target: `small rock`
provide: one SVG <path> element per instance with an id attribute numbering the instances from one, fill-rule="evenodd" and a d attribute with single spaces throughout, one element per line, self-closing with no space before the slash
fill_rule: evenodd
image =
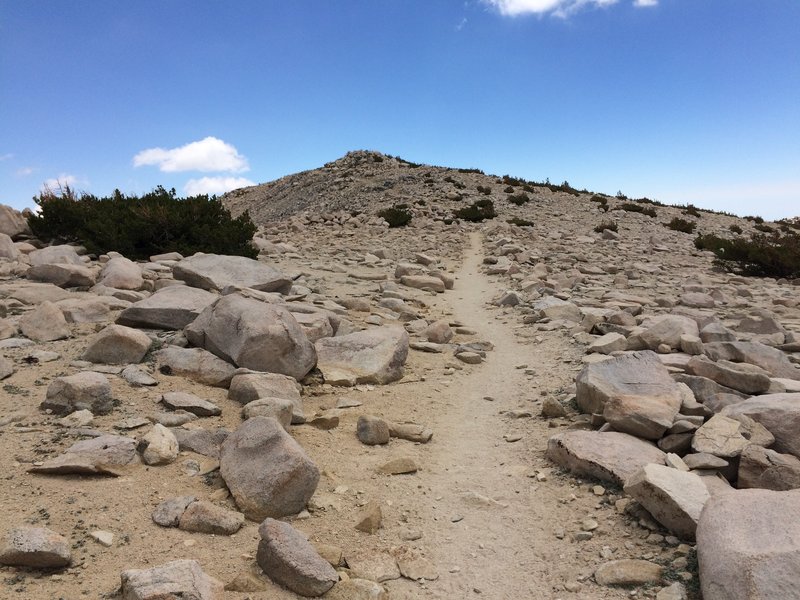
<path id="1" fill-rule="evenodd" d="M 24 526 L 19 526 L 8 531 L 0 548 L 0 564 L 36 568 L 62 568 L 67 566 L 71 563 L 70 544 L 66 538 L 47 528 Z"/>
<path id="2" fill-rule="evenodd" d="M 388 443 L 390 439 L 389 427 L 387 422 L 377 417 L 368 415 L 361 415 L 358 420 L 357 425 L 357 436 L 360 441 L 367 445 L 378 445 Z"/>
<path id="3" fill-rule="evenodd" d="M 373 534 L 382 527 L 382 512 L 379 504 L 374 501 L 370 501 L 364 508 L 358 517 L 355 527 L 358 530 L 366 533 Z"/>
<path id="4" fill-rule="evenodd" d="M 378 471 L 380 473 L 392 475 L 416 473 L 418 468 L 413 459 L 406 457 L 400 457 L 392 460 L 386 463 L 379 468 Z"/>
<path id="5" fill-rule="evenodd" d="M 660 582 L 663 570 L 661 566 L 645 560 L 629 559 L 622 559 L 605 563 L 596 569 L 594 574 L 596 582 L 600 585 L 608 586 L 617 585 L 642 585 Z"/>

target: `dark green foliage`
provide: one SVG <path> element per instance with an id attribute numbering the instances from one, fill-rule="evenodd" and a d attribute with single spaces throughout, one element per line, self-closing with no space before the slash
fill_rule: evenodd
<path id="1" fill-rule="evenodd" d="M 759 216 L 745 216 L 744 219 L 753 222 L 757 224 L 760 224 L 764 222 L 763 218 Z"/>
<path id="2" fill-rule="evenodd" d="M 491 200 L 487 199 L 483 199 L 472 203 L 471 205 L 454 211 L 454 216 L 460 219 L 473 222 L 479 222 L 496 217 L 497 215 Z"/>
<path id="3" fill-rule="evenodd" d="M 696 217 L 696 218 L 700 218 L 701 214 L 698 209 L 694 205 L 690 204 L 688 205 L 687 205 L 683 212 L 683 214 Z"/>
<path id="4" fill-rule="evenodd" d="M 131 259 L 146 259 L 151 255 L 175 251 L 185 255 L 203 252 L 257 257 L 258 252 L 250 243 L 256 228 L 247 213 L 234 219 L 218 199 L 202 195 L 186 198 L 177 198 L 174 189 L 168 191 L 160 186 L 151 192 L 140 197 L 126 196 L 116 189 L 112 196 L 99 198 L 92 195 L 77 195 L 67 187 L 58 194 L 48 191 L 33 199 L 40 208 L 40 214 L 29 217 L 29 224 L 34 235 L 45 242 L 56 241 L 81 243 L 90 253 L 99 254 L 116 251 Z"/>
<path id="5" fill-rule="evenodd" d="M 530 201 L 530 197 L 524 192 L 520 192 L 522 193 L 509 195 L 506 199 L 513 204 L 520 206 Z"/>
<path id="6" fill-rule="evenodd" d="M 766 233 L 771 233 L 775 230 L 773 228 L 763 223 L 756 223 L 754 226 L 755 229 L 761 232 Z"/>
<path id="7" fill-rule="evenodd" d="M 640 213 L 646 215 L 650 217 L 656 217 L 657 214 L 654 208 L 645 206 L 632 202 L 627 202 L 620 205 L 619 208 L 626 211 Z"/>
<path id="8" fill-rule="evenodd" d="M 411 221 L 412 217 L 411 213 L 407 210 L 408 206 L 404 204 L 378 211 L 377 215 L 382 218 L 388 223 L 390 228 L 402 227 L 407 225 Z"/>
<path id="9" fill-rule="evenodd" d="M 691 221 L 686 220 L 676 217 L 675 217 L 665 226 L 673 230 L 689 234 L 693 233 L 696 227 L 696 223 Z"/>
<path id="10" fill-rule="evenodd" d="M 384 158 L 381 156 L 377 154 L 376 154 L 374 155 L 373 156 L 373 162 L 378 163 L 380 163 L 384 161 Z"/>
<path id="11" fill-rule="evenodd" d="M 510 224 L 522 227 L 530 226 L 530 227 L 534 226 L 534 222 L 529 220 L 523 219 L 516 217 L 506 220 Z"/>
<path id="12" fill-rule="evenodd" d="M 616 222 L 609 220 L 603 220 L 594 228 L 594 232 L 601 233 L 605 230 L 610 230 L 616 232 L 618 231 L 618 226 Z"/>
<path id="13" fill-rule="evenodd" d="M 480 193 L 484 194 L 485 195 L 490 195 L 492 191 L 490 187 L 486 186 L 482 186 L 478 185 L 476 189 Z"/>
<path id="14" fill-rule="evenodd" d="M 730 231 L 737 234 L 741 234 L 743 231 L 741 227 L 736 224 L 732 224 L 728 227 Z"/>
<path id="15" fill-rule="evenodd" d="M 608 212 L 609 208 L 608 203 L 608 199 L 603 196 L 595 194 L 589 200 L 593 202 L 598 203 L 600 209 L 604 212 Z"/>
<path id="16" fill-rule="evenodd" d="M 471 173 L 484 175 L 485 173 L 481 169 L 473 168 L 460 168 L 456 170 L 460 173 Z"/>
<path id="17" fill-rule="evenodd" d="M 504 192 L 509 194 L 513 194 L 515 190 L 515 188 L 514 187 L 509 185 L 505 189 L 504 187 Z"/>
<path id="18" fill-rule="evenodd" d="M 721 238 L 714 235 L 700 235 L 695 240 L 695 245 L 698 249 L 709 250 L 715 254 L 717 263 L 727 270 L 741 273 L 745 275 L 781 277 L 791 278 L 800 277 L 800 234 L 774 232 L 770 234 L 759 233 L 751 235 L 749 239 L 744 237 L 739 237 L 732 239 Z"/>
<path id="19" fill-rule="evenodd" d="M 621 190 L 617 192 L 615 197 L 618 199 L 623 200 L 627 200 L 628 198 Z"/>

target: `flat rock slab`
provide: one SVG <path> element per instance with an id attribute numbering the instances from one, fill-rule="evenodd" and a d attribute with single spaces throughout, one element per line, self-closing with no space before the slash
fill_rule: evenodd
<path id="1" fill-rule="evenodd" d="M 659 565 L 645 560 L 627 559 L 609 561 L 598 567 L 594 574 L 596 582 L 600 585 L 608 586 L 625 585 L 642 585 L 650 583 L 659 583 L 664 569 Z"/>
<path id="2" fill-rule="evenodd" d="M 703 507 L 710 497 L 708 490 L 700 477 L 693 473 L 655 464 L 648 464 L 628 479 L 624 487 L 625 492 L 640 503 L 656 520 L 679 537 L 686 540 L 694 540 L 696 527 Z"/>
<path id="3" fill-rule="evenodd" d="M 170 346 L 157 351 L 155 355 L 157 368 L 162 374 L 180 376 L 214 387 L 228 387 L 236 369 L 232 364 L 201 348 L 183 348 L 175 346 Z"/>
<path id="4" fill-rule="evenodd" d="M 243 514 L 238 512 L 229 510 L 206 501 L 197 501 L 189 504 L 178 520 L 178 528 L 185 531 L 219 535 L 231 535 L 237 532 L 243 524 L 245 518 Z"/>
<path id="5" fill-rule="evenodd" d="M 180 451 L 189 451 L 213 458 L 219 457 L 221 447 L 230 434 L 229 430 L 225 428 L 207 429 L 185 429 L 177 427 L 172 430 L 178 441 Z"/>
<path id="6" fill-rule="evenodd" d="M 800 584 L 800 490 L 784 491 L 758 490 L 739 490 L 715 496 L 708 502 L 701 516 L 697 531 L 697 549 L 702 594 L 705 600 L 737 600 L 797 598 Z"/>
<path id="7" fill-rule="evenodd" d="M 204 290 L 181 285 L 173 285 L 161 289 L 147 298 L 139 301 L 122 311 L 116 321 L 119 324 L 134 327 L 174 330 L 181 329 L 196 319 L 203 310 L 218 299 L 217 295 Z"/>
<path id="8" fill-rule="evenodd" d="M 402 378 L 409 347 L 408 333 L 400 327 L 380 327 L 337 337 L 320 339 L 316 344 L 318 361 L 317 366 L 322 373 L 326 383 L 341 386 L 351 386 L 359 384 L 385 384 Z"/>
<path id="9" fill-rule="evenodd" d="M 715 362 L 704 356 L 695 356 L 687 363 L 687 369 L 690 374 L 708 378 L 722 385 L 747 394 L 757 394 L 765 392 L 770 388 L 770 380 L 768 375 L 748 369 L 748 363 L 733 363 L 722 360 Z"/>
<path id="10" fill-rule="evenodd" d="M 239 508 L 251 520 L 260 521 L 268 517 L 278 518 L 297 513 L 303 510 L 316 489 L 320 474 L 318 469 L 300 446 L 283 428 L 276 420 L 268 417 L 254 417 L 244 423 L 223 443 L 220 455 L 220 472 Z"/>
<path id="11" fill-rule="evenodd" d="M 67 566 L 71 563 L 70 541 L 57 533 L 47 528 L 20 526 L 11 529 L 7 532 L 0 547 L 0 564 L 36 568 L 62 568 Z"/>
<path id="12" fill-rule="evenodd" d="M 713 360 L 727 360 L 752 364 L 760 367 L 771 373 L 775 377 L 800 380 L 800 369 L 791 363 L 783 351 L 758 342 L 721 341 L 704 344 L 704 352 Z"/>
<path id="13" fill-rule="evenodd" d="M 586 365 L 576 378 L 577 393 L 576 398 L 579 406 L 585 413 L 601 413 L 615 430 L 650 439 L 659 439 L 672 424 L 674 416 L 678 413 L 682 402 L 680 390 L 654 352 L 642 350 L 608 360 Z"/>
<path id="14" fill-rule="evenodd" d="M 268 518 L 259 527 L 260 541 L 258 547 L 256 560 L 261 568 L 273 581 L 294 592 L 307 597 L 317 597 L 326 593 L 338 580 L 338 575 L 332 566 L 318 554 L 314 547 L 302 534 L 287 523 Z"/>
<path id="15" fill-rule="evenodd" d="M 314 346 L 290 312 L 281 306 L 268 304 L 236 293 L 224 296 L 213 305 L 205 309 L 197 319 L 184 330 L 187 338 L 193 345 L 204 348 L 223 359 L 237 366 L 254 370 L 285 374 L 298 379 L 304 377 L 316 364 L 317 358 Z"/>
<path id="16" fill-rule="evenodd" d="M 160 566 L 142 570 L 125 570 L 121 574 L 122 600 L 163 600 L 174 598 L 197 600 L 214 600 L 222 597 L 223 591 L 223 583 L 207 575 L 203 572 L 199 562 L 195 560 L 182 559 L 170 562 Z"/>
<path id="17" fill-rule="evenodd" d="M 221 414 L 221 409 L 215 404 L 209 401 L 187 392 L 169 392 L 162 395 L 160 402 L 172 410 L 183 410 L 201 417 L 216 416 Z"/>
<path id="18" fill-rule="evenodd" d="M 695 452 L 709 454 L 723 458 L 732 458 L 738 456 L 750 442 L 741 434 L 741 424 L 736 420 L 717 414 L 704 424 L 695 432 L 692 442 L 692 448 Z"/>
<path id="19" fill-rule="evenodd" d="M 549 439 L 546 455 L 550 460 L 576 474 L 592 477 L 622 485 L 642 467 L 650 463 L 664 464 L 666 454 L 652 444 L 627 434 L 618 432 L 601 432 L 576 430 L 557 434 Z"/>
<path id="20" fill-rule="evenodd" d="M 790 454 L 782 454 L 751 443 L 741 454 L 739 465 L 737 486 L 741 489 L 746 488 L 760 488 L 778 491 L 783 491 L 800 488 L 800 459 Z"/>
<path id="21" fill-rule="evenodd" d="M 80 441 L 74 444 L 63 454 L 44 462 L 41 466 L 35 466 L 28 470 L 32 473 L 59 474 L 101 475 L 119 476 L 127 466 L 135 464 L 137 440 L 128 437 L 112 435 L 103 435 L 96 438 Z"/>
<path id="22" fill-rule="evenodd" d="M 180 261 L 173 266 L 173 276 L 177 279 L 184 281 L 190 286 L 207 290 L 220 291 L 229 286 L 235 286 L 249 288 L 261 291 L 289 294 L 293 280 L 276 269 L 264 263 L 246 257 L 209 254 L 197 254 Z"/>

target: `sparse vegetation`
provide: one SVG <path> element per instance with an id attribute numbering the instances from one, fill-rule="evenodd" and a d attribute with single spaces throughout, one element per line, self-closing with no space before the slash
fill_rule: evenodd
<path id="1" fill-rule="evenodd" d="M 695 240 L 695 246 L 699 249 L 712 251 L 716 257 L 715 262 L 727 270 L 747 275 L 781 277 L 791 278 L 800 277 L 800 234 L 774 232 L 770 234 L 756 233 L 747 238 L 741 237 L 729 239 L 710 234 L 698 236 Z"/>
<path id="2" fill-rule="evenodd" d="M 771 233 L 775 230 L 771 227 L 763 223 L 757 223 L 754 225 L 754 229 L 764 233 Z"/>
<path id="3" fill-rule="evenodd" d="M 517 194 L 508 195 L 507 200 L 513 204 L 520 206 L 530 201 L 530 197 L 525 192 L 521 192 Z"/>
<path id="4" fill-rule="evenodd" d="M 255 258 L 258 252 L 250 243 L 256 228 L 246 212 L 235 219 L 216 197 L 204 195 L 178 199 L 174 189 L 168 191 L 160 186 L 142 197 L 124 195 L 117 189 L 109 198 L 77 193 L 67 186 L 55 190 L 46 190 L 32 200 L 40 207 L 40 213 L 29 218 L 28 223 L 34 235 L 45 242 L 52 241 L 78 243 L 86 247 L 88 252 L 97 255 L 116 250 L 131 259 L 146 259 L 151 255 L 175 251 L 187 256 L 199 252 L 239 255 Z"/>
<path id="5" fill-rule="evenodd" d="M 407 210 L 408 206 L 404 204 L 384 209 L 378 212 L 377 215 L 382 218 L 388 223 L 390 228 L 394 228 L 406 226 L 412 220 L 412 214 Z"/>
<path id="6" fill-rule="evenodd" d="M 490 187 L 478 185 L 476 189 L 480 193 L 486 195 L 490 195 L 492 191 Z"/>
<path id="7" fill-rule="evenodd" d="M 530 227 L 534 226 L 534 222 L 532 221 L 516 217 L 506 220 L 510 224 L 522 227 Z"/>
<path id="8" fill-rule="evenodd" d="M 593 229 L 597 233 L 601 233 L 606 230 L 610 230 L 614 232 L 618 232 L 618 226 L 616 222 L 609 220 L 603 220 Z"/>
<path id="9" fill-rule="evenodd" d="M 692 221 L 685 220 L 678 217 L 674 217 L 669 223 L 665 224 L 665 226 L 672 230 L 681 232 L 689 234 L 693 233 L 696 227 L 696 223 Z"/>
<path id="10" fill-rule="evenodd" d="M 488 199 L 483 199 L 474 202 L 469 206 L 454 211 L 454 217 L 471 222 L 479 222 L 496 217 L 497 215 L 492 201 Z"/>
<path id="11" fill-rule="evenodd" d="M 619 206 L 619 208 L 628 212 L 634 212 L 646 215 L 650 217 L 655 218 L 657 214 L 655 209 L 635 202 L 625 202 Z"/>
<path id="12" fill-rule="evenodd" d="M 608 203 L 608 199 L 604 196 L 599 195 L 595 194 L 589 200 L 598 204 L 600 209 L 604 212 L 608 212 L 609 208 Z"/>
<path id="13" fill-rule="evenodd" d="M 684 215 L 692 216 L 696 218 L 700 218 L 701 216 L 699 209 L 693 205 L 689 203 L 683 211 Z"/>
<path id="14" fill-rule="evenodd" d="M 732 224 L 728 227 L 730 231 L 737 234 L 741 234 L 743 231 L 741 227 L 736 224 Z"/>

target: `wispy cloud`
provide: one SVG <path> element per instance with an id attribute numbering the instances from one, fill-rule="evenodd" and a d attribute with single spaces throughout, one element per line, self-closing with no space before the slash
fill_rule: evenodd
<path id="1" fill-rule="evenodd" d="M 231 190 L 243 187 L 256 185 L 256 183 L 243 177 L 203 177 L 198 179 L 191 179 L 185 184 L 184 189 L 185 193 L 189 196 L 205 194 L 211 195 L 216 194 L 222 194 Z"/>
<path id="2" fill-rule="evenodd" d="M 550 14 L 554 16 L 564 18 L 586 7 L 604 7 L 616 4 L 620 0 L 482 0 L 487 4 L 491 6 L 504 16 L 513 17 L 525 15 L 543 15 Z M 657 6 L 658 0 L 633 0 L 633 5 L 639 7 Z"/>
<path id="3" fill-rule="evenodd" d="M 463 17 L 455 27 L 456 32 L 457 31 L 461 31 L 466 25 L 468 21 L 467 17 Z"/>
<path id="4" fill-rule="evenodd" d="M 22 167 L 15 171 L 16 176 L 21 177 L 26 177 L 36 172 L 38 169 L 31 167 Z"/>
<path id="5" fill-rule="evenodd" d="M 56 190 L 61 187 L 69 186 L 73 189 L 78 186 L 88 186 L 88 180 L 79 178 L 74 175 L 66 173 L 61 173 L 56 177 L 47 179 L 43 182 L 42 189 L 43 191 L 47 189 Z"/>
<path id="6" fill-rule="evenodd" d="M 13 157 L 14 159 L 14 154 L 12 153 L 8 153 L 0 155 L 0 162 L 12 159 Z"/>
<path id="7" fill-rule="evenodd" d="M 143 150 L 134 156 L 133 163 L 135 167 L 147 165 L 157 165 L 160 171 L 165 172 L 197 171 L 206 172 L 230 172 L 239 173 L 249 170 L 248 160 L 236 150 L 234 146 L 214 137 L 209 136 L 202 140 L 189 143 L 183 146 L 167 149 L 158 147 Z"/>

